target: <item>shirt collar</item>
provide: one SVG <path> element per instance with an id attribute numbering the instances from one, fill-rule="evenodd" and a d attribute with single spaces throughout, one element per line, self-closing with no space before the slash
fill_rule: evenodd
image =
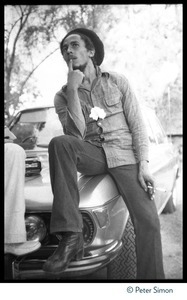
<path id="1" fill-rule="evenodd" d="M 98 66 L 96 66 L 96 71 L 97 77 L 100 77 L 105 76 L 106 77 L 107 76 L 108 78 L 109 74 L 109 73 L 105 71 L 102 71 L 100 67 Z"/>
<path id="2" fill-rule="evenodd" d="M 92 87 L 95 86 L 96 82 L 102 77 L 109 77 L 109 73 L 101 70 L 102 69 L 98 66 L 95 66 L 96 72 L 96 78 L 94 79 Z M 82 84 L 79 86 L 84 89 L 88 89 Z"/>

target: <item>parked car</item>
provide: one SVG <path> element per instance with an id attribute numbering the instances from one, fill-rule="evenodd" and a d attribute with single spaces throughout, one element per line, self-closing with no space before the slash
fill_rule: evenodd
<path id="1" fill-rule="evenodd" d="M 48 146 L 49 142 L 54 136 L 63 135 L 63 129 L 53 106 L 46 106 L 27 109 L 20 111 L 7 126 L 14 134 L 18 138 L 14 141 L 24 148 L 27 154 L 26 163 L 25 192 L 26 207 L 25 220 L 28 240 L 39 240 L 42 245 L 40 249 L 35 252 L 19 257 L 8 254 L 5 255 L 5 279 L 21 280 L 28 279 L 49 279 L 46 274 L 42 269 L 42 265 L 57 247 L 59 239 L 58 235 L 51 235 L 49 231 L 51 211 L 53 198 L 50 184 L 48 158 Z M 84 227 L 83 231 L 85 252 L 83 258 L 78 261 L 71 261 L 70 265 L 61 278 L 63 280 L 77 278 L 94 272 L 106 266 L 108 279 L 133 279 L 136 275 L 136 258 L 134 242 L 134 232 L 127 208 L 112 178 L 107 174 L 92 176 L 85 176 L 78 173 L 78 182 L 80 197 L 80 209 L 83 219 Z M 169 213 L 175 210 L 174 196 L 175 185 L 179 167 L 177 155 L 174 153 L 173 148 L 153 110 L 144 106 L 143 111 L 148 132 L 150 144 L 150 169 L 156 180 L 156 185 L 161 190 L 156 190 L 155 199 L 156 206 L 159 214 L 164 211 Z"/>

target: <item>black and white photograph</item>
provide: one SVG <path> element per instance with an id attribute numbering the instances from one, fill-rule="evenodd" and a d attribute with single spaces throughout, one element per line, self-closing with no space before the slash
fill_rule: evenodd
<path id="1" fill-rule="evenodd" d="M 123 289 L 116 298 L 121 299 L 138 297 L 143 294 L 150 298 L 157 294 L 160 299 L 181 297 L 174 283 L 184 283 L 183 254 L 183 43 L 183 4 L 52 4 L 42 5 L 22 4 L 4 5 L 4 275 L 3 283 L 22 283 L 57 284 L 59 289 L 72 286 L 72 293 L 78 293 L 74 287 L 89 286 L 90 300 L 98 290 L 91 284 L 106 284 L 110 286 L 110 296 L 114 298 L 112 287 L 118 282 Z M 87 291 L 81 299 L 89 297 Z"/>

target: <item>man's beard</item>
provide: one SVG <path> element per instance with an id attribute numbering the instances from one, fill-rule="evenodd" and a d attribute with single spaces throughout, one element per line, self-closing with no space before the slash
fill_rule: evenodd
<path id="1" fill-rule="evenodd" d="M 77 66 L 73 66 L 73 70 L 80 70 L 81 72 L 85 72 L 84 71 L 87 65 L 87 63 L 85 63 L 85 64 Z"/>

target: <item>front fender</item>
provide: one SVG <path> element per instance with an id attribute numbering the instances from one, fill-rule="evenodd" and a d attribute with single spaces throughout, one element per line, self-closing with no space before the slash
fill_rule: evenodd
<path id="1" fill-rule="evenodd" d="M 80 197 L 80 208 L 85 208 L 104 205 L 112 199 L 118 196 L 119 194 L 118 190 L 113 180 L 109 174 L 101 174 L 103 175 L 91 176 L 85 176 L 85 175 L 80 177 L 78 182 Z"/>

